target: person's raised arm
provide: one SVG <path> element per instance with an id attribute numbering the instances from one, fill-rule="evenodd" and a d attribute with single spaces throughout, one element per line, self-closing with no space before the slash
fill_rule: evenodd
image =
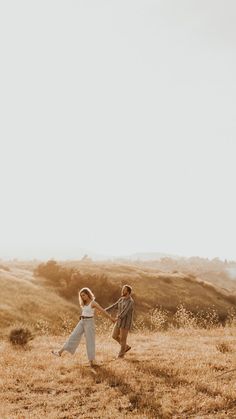
<path id="1" fill-rule="evenodd" d="M 105 307 L 105 311 L 108 311 L 114 308 L 118 308 L 118 304 L 119 300 L 118 299 L 115 303 L 106 308 Z"/>
<path id="2" fill-rule="evenodd" d="M 97 302 L 93 301 L 91 305 L 93 309 L 94 308 L 96 309 L 100 312 L 105 316 L 111 320 L 111 321 L 115 323 L 116 322 L 116 318 L 115 320 L 108 312 L 107 314 L 107 311 L 100 306 Z"/>

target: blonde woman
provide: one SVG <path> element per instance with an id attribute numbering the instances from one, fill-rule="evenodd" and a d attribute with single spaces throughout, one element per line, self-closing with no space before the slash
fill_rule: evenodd
<path id="1" fill-rule="evenodd" d="M 52 355 L 61 356 L 64 351 L 74 354 L 80 342 L 83 335 L 85 335 L 86 343 L 87 354 L 90 365 L 93 366 L 95 362 L 95 331 L 94 318 L 95 310 L 97 310 L 107 317 L 114 323 L 117 321 L 105 311 L 95 300 L 95 298 L 92 292 L 89 288 L 82 288 L 79 292 L 79 300 L 82 311 L 79 322 L 67 340 L 59 351 L 52 351 Z"/>

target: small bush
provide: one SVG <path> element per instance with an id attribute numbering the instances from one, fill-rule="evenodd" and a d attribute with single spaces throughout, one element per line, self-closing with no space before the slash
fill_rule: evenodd
<path id="1" fill-rule="evenodd" d="M 23 327 L 18 327 L 20 328 L 16 328 L 12 329 L 9 335 L 9 341 L 14 345 L 25 346 L 29 341 L 33 339 L 33 336 L 31 331 L 27 328 Z"/>
<path id="2" fill-rule="evenodd" d="M 138 316 L 135 320 L 133 324 L 133 331 L 136 332 L 140 332 L 142 333 L 150 329 L 150 325 L 148 328 L 145 322 L 145 318 L 142 316 Z"/>
<path id="3" fill-rule="evenodd" d="M 222 342 L 216 345 L 216 349 L 222 353 L 224 353 L 231 352 L 232 350 L 232 349 L 228 343 L 226 342 Z"/>
<path id="4" fill-rule="evenodd" d="M 196 319 L 198 327 L 200 328 L 211 329 L 219 326 L 220 325 L 220 321 L 219 316 L 215 309 L 214 308 L 210 308 L 206 311 L 202 311 L 204 310 L 199 311 L 196 315 Z"/>
<path id="5" fill-rule="evenodd" d="M 167 311 L 162 309 L 163 308 L 155 308 L 151 313 L 151 330 L 155 331 L 167 329 L 168 320 L 168 316 Z"/>
<path id="6" fill-rule="evenodd" d="M 226 326 L 231 327 L 236 327 L 236 310 L 234 309 L 230 309 L 228 312 L 227 318 L 226 321 Z"/>
<path id="7" fill-rule="evenodd" d="M 177 307 L 177 310 L 174 316 L 173 317 L 174 323 L 177 327 L 182 328 L 187 328 L 192 329 L 190 328 L 195 328 L 197 324 L 196 319 L 193 313 L 189 311 L 181 304 Z"/>
<path id="8" fill-rule="evenodd" d="M 50 329 L 50 325 L 48 321 L 41 319 L 39 319 L 36 323 L 32 325 L 35 330 L 41 334 L 47 335 L 49 334 L 51 330 Z"/>

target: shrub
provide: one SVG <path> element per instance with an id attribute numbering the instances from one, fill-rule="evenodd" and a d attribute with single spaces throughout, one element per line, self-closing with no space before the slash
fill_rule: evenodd
<path id="1" fill-rule="evenodd" d="M 136 332 L 142 333 L 145 332 L 150 329 L 150 326 L 148 327 L 143 316 L 139 316 L 134 320 L 133 325 L 133 331 Z"/>
<path id="2" fill-rule="evenodd" d="M 51 330 L 50 329 L 50 325 L 48 321 L 41 319 L 40 319 L 34 324 L 33 325 L 34 329 L 38 332 L 42 333 L 43 334 L 49 334 Z"/>
<path id="3" fill-rule="evenodd" d="M 224 353 L 231 352 L 232 350 L 232 349 L 228 343 L 226 342 L 222 342 L 216 345 L 216 349 L 222 353 Z"/>
<path id="4" fill-rule="evenodd" d="M 33 337 L 32 333 L 28 328 L 24 327 L 19 327 L 17 328 L 13 328 L 10 332 L 9 337 L 9 341 L 14 345 L 25 346 L 29 341 L 33 339 Z"/>
<path id="5" fill-rule="evenodd" d="M 177 310 L 174 316 L 173 317 L 174 323 L 178 326 L 176 327 L 185 328 L 192 328 L 196 327 L 197 321 L 196 323 L 196 318 L 195 318 L 193 313 L 189 311 L 188 311 L 182 304 L 177 307 Z"/>
<path id="6" fill-rule="evenodd" d="M 196 315 L 196 318 L 197 326 L 201 328 L 210 329 L 216 327 L 218 327 L 220 323 L 219 315 L 218 314 L 214 308 L 210 308 L 206 311 L 202 311 L 204 310 L 199 311 Z"/>
<path id="7" fill-rule="evenodd" d="M 234 309 L 230 309 L 228 312 L 227 318 L 226 321 L 226 326 L 231 327 L 236 327 L 236 310 Z"/>
<path id="8" fill-rule="evenodd" d="M 162 309 L 163 308 L 155 308 L 151 313 L 151 330 L 155 331 L 162 330 L 166 329 L 168 322 L 168 316 L 167 311 Z"/>
<path id="9" fill-rule="evenodd" d="M 75 269 L 71 268 L 66 268 L 62 266 L 55 261 L 53 260 L 49 260 L 48 262 L 39 264 L 34 271 L 34 275 L 37 276 L 41 276 L 45 278 L 52 284 L 58 286 L 62 286 L 64 283 L 67 287 L 70 284 L 72 276 L 75 271 Z"/>
<path id="10" fill-rule="evenodd" d="M 84 287 L 89 287 L 95 295 L 97 301 L 104 307 L 110 304 L 119 298 L 120 294 L 119 288 L 104 274 L 97 274 L 81 273 L 77 268 L 68 268 L 60 264 L 53 260 L 49 260 L 48 262 L 39 264 L 34 271 L 35 276 L 40 276 L 45 278 L 49 284 L 49 285 L 57 288 L 57 292 L 63 297 L 73 302 L 78 302 L 78 291 Z"/>

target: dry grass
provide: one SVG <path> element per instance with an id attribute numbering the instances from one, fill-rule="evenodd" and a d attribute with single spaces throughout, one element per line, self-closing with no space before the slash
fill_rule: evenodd
<path id="1" fill-rule="evenodd" d="M 132 349 L 123 360 L 114 358 L 118 351 L 117 344 L 110 339 L 111 323 L 97 318 L 97 360 L 99 365 L 94 372 L 88 367 L 84 341 L 75 357 L 65 353 L 60 359 L 52 356 L 51 349 L 59 347 L 78 320 L 78 307 L 56 294 L 55 290 L 45 285 L 43 281 L 35 279 L 32 274 L 34 266 L 10 264 L 10 270 L 0 269 L 0 333 L 3 339 L 0 344 L 0 419 L 36 419 L 44 417 L 51 419 L 100 418 L 105 419 L 112 418 L 169 419 L 236 418 L 236 327 L 235 304 L 230 303 L 225 292 L 193 276 L 178 272 L 174 273 L 156 272 L 138 266 L 111 264 L 98 264 L 81 262 L 77 267 L 82 274 L 105 275 L 118 289 L 123 282 L 129 282 L 134 287 L 137 312 L 145 315 L 136 318 L 134 331 L 129 338 Z M 24 327 L 32 326 L 34 331 L 34 339 L 24 347 L 12 346 L 8 340 L 9 332 L 8 327 L 15 328 L 20 325 Z M 219 327 L 218 315 L 230 312 L 226 327 Z M 172 310 L 172 317 L 170 322 L 170 310 Z M 215 307 L 209 312 L 211 306 Z"/>
<path id="2" fill-rule="evenodd" d="M 146 418 L 182 419 L 197 418 L 236 418 L 236 371 L 228 372 L 236 366 L 236 329 L 231 327 L 209 330 L 181 329 L 164 332 L 145 334 L 140 332 L 131 334 L 129 339 L 132 349 L 123 360 L 114 359 L 118 351 L 117 344 L 106 334 L 97 336 L 97 360 L 99 365 L 93 373 L 87 365 L 84 341 L 75 356 L 65 354 L 60 358 L 53 357 L 50 352 L 52 348 L 59 347 L 64 340 L 64 337 L 46 336 L 39 337 L 30 343 L 27 350 L 15 349 L 5 340 L 0 347 L 1 356 L 0 377 L 0 415 L 1 419 L 46 418 L 54 419 L 91 418 Z"/>
<path id="3" fill-rule="evenodd" d="M 62 328 L 67 318 L 75 322 L 78 318 L 78 307 L 65 300 L 53 292 L 26 278 L 31 275 L 26 276 L 21 272 L 13 272 L 13 267 L 9 273 L 0 274 L 0 285 L 1 289 L 0 298 L 0 336 L 6 335 L 6 331 L 8 327 L 17 327 L 23 324 L 28 327 L 32 327 L 35 331 L 39 330 L 47 331 L 55 334 L 57 329 Z"/>

